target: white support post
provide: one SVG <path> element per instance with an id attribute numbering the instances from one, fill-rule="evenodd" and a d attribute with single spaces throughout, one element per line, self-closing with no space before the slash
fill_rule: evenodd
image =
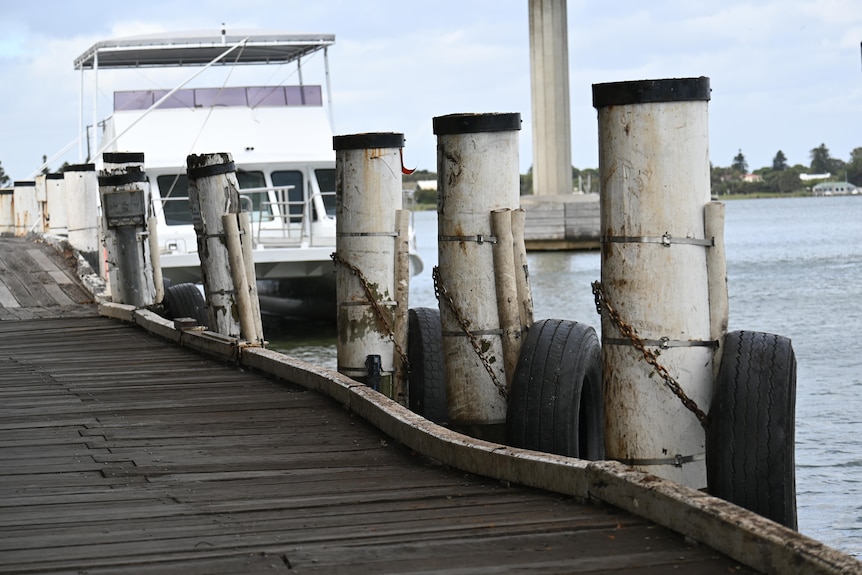
<path id="1" fill-rule="evenodd" d="M 396 212 L 402 208 L 401 152 L 405 137 L 399 133 L 370 133 L 333 137 L 333 146 L 336 152 L 336 279 L 338 336 L 337 345 L 338 371 L 359 380 L 393 398 L 394 365 L 396 352 L 394 331 L 396 310 L 395 267 L 398 236 L 396 228 Z"/>
<path id="2" fill-rule="evenodd" d="M 522 124 L 518 113 L 499 114 L 457 114 L 433 118 L 433 127 L 437 140 L 438 182 L 438 241 L 439 263 L 437 278 L 446 370 L 449 422 L 467 433 L 489 439 L 502 440 L 507 408 L 507 392 L 501 329 L 498 312 L 492 247 L 497 240 L 491 230 L 491 211 L 519 208 L 518 133 Z"/>
<path id="3" fill-rule="evenodd" d="M 69 242 L 87 261 L 101 277 L 105 273 L 100 263 L 101 259 L 98 254 L 99 248 L 98 182 L 95 165 L 91 163 L 68 166 L 64 173 L 65 201 Z"/>
<path id="4" fill-rule="evenodd" d="M 603 366 L 607 456 L 696 489 L 706 487 L 704 414 L 708 413 L 713 387 L 713 342 L 711 333 L 707 257 L 713 238 L 705 236 L 704 207 L 710 200 L 707 106 L 710 94 L 708 77 L 598 84 L 593 86 L 593 102 L 599 113 L 599 167 L 602 180 L 601 214 L 602 246 L 601 288 L 604 301 L 602 310 Z M 668 374 L 668 380 L 645 357 L 622 327 L 635 329 L 637 336 Z"/>

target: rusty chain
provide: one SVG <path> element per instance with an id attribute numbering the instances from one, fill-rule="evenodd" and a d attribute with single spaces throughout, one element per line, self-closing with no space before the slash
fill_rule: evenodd
<path id="1" fill-rule="evenodd" d="M 401 347 L 394 335 L 394 331 L 387 318 L 385 311 L 375 296 L 370 286 L 370 283 L 363 273 L 358 267 L 342 258 L 337 252 L 333 252 L 330 256 L 334 263 L 346 267 L 359 281 L 373 310 L 378 321 L 394 345 L 396 353 L 398 354 L 406 371 L 409 372 L 410 366 L 407 355 Z"/>
<path id="2" fill-rule="evenodd" d="M 642 355 L 645 361 L 653 367 L 655 371 L 665 382 L 667 386 L 680 400 L 684 407 L 693 413 L 704 428 L 707 424 L 707 415 L 700 409 L 695 401 L 688 397 L 680 385 L 670 374 L 667 369 L 658 362 L 658 353 L 647 348 L 643 339 L 637 333 L 634 327 L 624 321 L 619 313 L 608 300 L 599 281 L 591 283 L 598 315 L 602 315 L 602 309 L 607 310 L 609 317 L 618 328 L 624 337 L 628 338 L 632 344 Z"/>
<path id="3" fill-rule="evenodd" d="M 473 348 L 491 379 L 498 392 L 504 399 L 508 399 L 508 392 L 504 384 L 500 382 L 492 366 L 486 357 L 476 336 L 470 330 L 466 320 L 458 308 L 453 299 L 441 282 L 439 272 L 438 266 L 434 266 L 432 273 L 435 297 L 441 302 L 441 296 L 448 306 L 460 327 L 470 342 Z"/>

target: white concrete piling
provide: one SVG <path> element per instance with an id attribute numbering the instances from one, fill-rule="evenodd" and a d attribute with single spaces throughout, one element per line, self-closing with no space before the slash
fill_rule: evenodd
<path id="1" fill-rule="evenodd" d="M 499 114 L 457 114 L 433 118 L 433 127 L 437 140 L 438 184 L 438 245 L 439 267 L 436 276 L 446 370 L 449 422 L 473 435 L 498 438 L 506 419 L 507 393 L 501 328 L 498 314 L 493 257 L 494 236 L 491 229 L 491 211 L 518 208 L 519 195 L 518 143 L 521 116 L 516 113 Z"/>
<path id="2" fill-rule="evenodd" d="M 41 217 L 36 191 L 36 182 L 31 180 L 26 181 L 14 181 L 13 203 L 14 211 L 14 232 L 16 237 L 24 237 L 31 231 L 40 231 Z"/>
<path id="3" fill-rule="evenodd" d="M 601 275 L 603 354 L 607 456 L 693 488 L 706 488 L 705 457 L 705 435 L 701 420 L 708 411 L 713 385 L 713 346 L 710 319 L 707 255 L 713 240 L 704 231 L 704 207 L 710 200 L 707 111 L 709 84 L 707 77 L 598 84 L 593 86 L 594 106 L 598 109 L 601 188 L 602 271 Z M 637 340 L 646 347 L 640 352 Z M 647 361 L 651 353 L 656 364 Z"/>
<path id="4" fill-rule="evenodd" d="M 68 233 L 65 201 L 64 199 L 65 191 L 64 174 L 60 173 L 49 173 L 46 177 L 46 211 L 47 229 L 48 233 L 55 235 L 67 235 Z"/>
<path id="5" fill-rule="evenodd" d="M 148 234 L 149 207 L 151 203 L 149 183 L 143 170 L 144 153 L 104 153 L 103 158 L 103 168 L 98 177 L 102 217 L 101 225 L 108 269 L 108 279 L 113 301 L 141 308 L 155 303 L 155 289 Z"/>
<path id="6" fill-rule="evenodd" d="M 0 234 L 13 234 L 15 230 L 14 215 L 14 188 L 2 188 L 0 191 Z"/>
<path id="7" fill-rule="evenodd" d="M 390 398 L 395 398 L 396 390 L 393 384 L 396 356 L 406 352 L 405 348 L 396 351 L 395 342 L 403 339 L 394 333 L 396 309 L 395 267 L 398 239 L 396 212 L 402 208 L 401 150 L 404 144 L 404 135 L 399 133 L 368 133 L 335 136 L 332 143 L 336 153 L 336 250 L 335 254 L 338 334 L 337 345 L 338 371 L 378 389 Z"/>
<path id="8" fill-rule="evenodd" d="M 69 243 L 80 252 L 97 273 L 103 275 L 104 271 L 99 254 L 99 237 L 98 182 L 95 164 L 78 164 L 69 166 L 64 171 L 65 203 Z"/>

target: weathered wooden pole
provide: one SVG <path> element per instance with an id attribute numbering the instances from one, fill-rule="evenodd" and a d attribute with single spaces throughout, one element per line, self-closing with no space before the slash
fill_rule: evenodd
<path id="1" fill-rule="evenodd" d="M 496 240 L 492 247 L 498 317 L 500 325 L 507 391 L 510 390 L 521 347 L 522 336 L 515 266 L 514 243 L 512 231 L 512 210 L 507 208 L 491 211 L 491 230 Z"/>
<path id="2" fill-rule="evenodd" d="M 395 333 L 395 267 L 398 238 L 396 227 L 396 213 L 402 206 L 401 152 L 405 137 L 400 133 L 368 133 L 333 137 L 333 146 L 336 152 L 336 252 L 333 257 L 337 265 L 336 288 L 338 311 L 338 329 L 337 352 L 339 372 L 372 386 L 391 398 L 397 397 L 393 384 L 396 356 L 400 362 L 404 348 L 396 349 L 395 342 L 400 339 Z"/>
<path id="3" fill-rule="evenodd" d="M 395 303 L 393 329 L 396 348 L 406 352 L 408 347 L 409 297 L 410 264 L 409 259 L 410 210 L 406 209 L 396 211 L 395 228 L 397 234 L 396 243 L 394 269 Z M 394 361 L 393 398 L 404 406 L 409 406 L 407 387 L 408 367 L 406 357 L 396 353 Z"/>
<path id="4" fill-rule="evenodd" d="M 113 301 L 142 308 L 155 303 L 155 289 L 148 234 L 148 215 L 150 203 L 149 183 L 143 170 L 144 153 L 104 153 L 103 158 L 103 168 L 98 178 L 102 210 L 102 227 L 108 267 L 108 279 Z"/>
<path id="5" fill-rule="evenodd" d="M 69 243 L 80 253 L 99 275 L 103 275 L 103 270 L 100 264 L 99 249 L 98 180 L 94 164 L 69 165 L 64 173 L 65 201 Z"/>
<path id="6" fill-rule="evenodd" d="M 223 220 L 224 214 L 236 214 L 240 212 L 239 186 L 235 174 L 235 165 L 229 152 L 212 154 L 193 155 L 187 156 L 187 169 L 189 184 L 189 199 L 201 263 L 201 272 L 207 305 L 209 325 L 212 330 L 225 336 L 237 338 L 243 337 L 240 321 L 236 290 L 232 276 Z"/>
<path id="7" fill-rule="evenodd" d="M 256 271 L 254 260 L 254 242 L 252 232 L 251 218 L 247 210 L 239 213 L 238 221 L 240 230 L 242 259 L 248 287 L 252 318 L 254 323 L 255 336 L 254 341 L 265 344 L 258 290 L 257 288 Z"/>
<path id="8" fill-rule="evenodd" d="M 707 267 L 709 287 L 710 327 L 710 339 L 719 342 L 723 342 L 727 333 L 729 318 L 729 301 L 725 245 L 724 240 L 725 206 L 722 202 L 712 201 L 705 206 L 704 214 L 705 226 L 705 237 L 713 239 L 713 245 L 707 254 Z M 717 375 L 724 345 L 719 345 L 714 349 L 713 364 L 713 374 Z"/>
<path id="9" fill-rule="evenodd" d="M 518 135 L 521 122 L 518 113 L 500 114 L 459 114 L 435 117 L 432 125 L 437 138 L 438 186 L 438 245 L 439 267 L 435 276 L 442 325 L 449 417 L 451 424 L 472 435 L 503 441 L 507 407 L 507 391 L 501 328 L 498 314 L 492 246 L 497 241 L 491 230 L 491 211 L 503 209 L 517 209 L 519 200 Z"/>
<path id="10" fill-rule="evenodd" d="M 534 322 L 534 312 L 531 288 L 529 278 L 529 274 L 525 241 L 525 223 L 526 213 L 524 209 L 512 210 L 512 225 L 515 273 L 522 337 L 527 332 Z"/>
<path id="11" fill-rule="evenodd" d="M 710 94 L 708 77 L 598 84 L 593 86 L 593 105 L 598 109 L 601 188 L 602 271 L 596 297 L 601 298 L 607 456 L 694 488 L 706 488 L 704 417 L 708 412 L 713 386 L 713 350 L 716 343 L 711 339 L 707 255 L 714 241 L 704 232 L 704 207 L 710 200 L 707 107 Z"/>
<path id="12" fill-rule="evenodd" d="M 31 230 L 38 233 L 44 233 L 48 231 L 47 193 L 47 174 L 40 174 L 35 177 L 35 196 L 38 208 L 38 220 L 35 225 Z"/>
<path id="13" fill-rule="evenodd" d="M 48 173 L 46 179 L 46 197 L 47 213 L 46 211 L 48 232 L 55 235 L 64 235 L 68 234 L 66 211 L 64 196 L 65 192 L 64 173 Z"/>
<path id="14" fill-rule="evenodd" d="M 20 237 L 26 236 L 28 232 L 35 230 L 39 225 L 41 218 L 36 192 L 36 181 L 28 180 L 30 181 L 14 181 L 13 203 L 14 209 L 14 230 L 15 236 Z"/>

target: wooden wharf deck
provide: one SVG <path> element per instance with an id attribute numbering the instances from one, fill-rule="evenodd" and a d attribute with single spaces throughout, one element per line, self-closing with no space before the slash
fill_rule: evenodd
<path id="1" fill-rule="evenodd" d="M 471 474 L 443 465 L 398 443 L 331 398 L 270 375 L 210 358 L 145 332 L 141 327 L 97 315 L 95 305 L 81 305 L 74 312 L 42 302 L 29 318 L 19 309 L 0 323 L 0 573 L 172 574 L 269 573 L 692 573 L 717 574 L 757 572 L 706 546 L 614 506 Z M 4 283 L 11 271 L 0 269 Z"/>
<path id="2" fill-rule="evenodd" d="M 623 512 L 448 469 L 403 448 L 337 404 L 316 393 L 206 358 L 150 336 L 135 326 L 100 317 L 0 322 L 0 573 L 242 573 L 292 571 L 302 573 L 468 573 L 472 572 L 665 573 L 675 569 L 693 573 L 748 573 L 736 563 L 667 530 Z"/>

